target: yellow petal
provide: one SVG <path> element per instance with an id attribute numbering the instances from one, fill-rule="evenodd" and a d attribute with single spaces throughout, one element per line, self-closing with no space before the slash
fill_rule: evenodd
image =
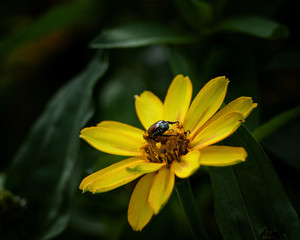
<path id="1" fill-rule="evenodd" d="M 160 120 L 163 120 L 163 105 L 161 101 L 156 95 L 149 91 L 145 91 L 139 96 L 135 95 L 135 106 L 138 117 L 140 121 L 146 130 L 154 123 Z"/>
<path id="2" fill-rule="evenodd" d="M 218 111 L 209 121 L 205 123 L 204 127 L 210 124 L 222 116 L 230 112 L 235 111 L 240 112 L 244 117 L 244 119 L 248 116 L 255 107 L 257 107 L 257 103 L 253 103 L 253 101 L 251 97 L 241 97 L 234 100 L 228 104 L 223 108 Z"/>
<path id="3" fill-rule="evenodd" d="M 247 157 L 247 153 L 244 148 L 240 147 L 219 146 L 208 146 L 208 147 L 201 149 L 201 160 L 200 158 L 201 165 L 212 166 L 227 166 L 239 163 L 240 162 L 245 161 L 246 157 Z"/>
<path id="4" fill-rule="evenodd" d="M 142 142 L 144 141 L 143 137 L 144 131 L 138 128 L 134 127 L 130 125 L 115 121 L 103 121 L 98 124 L 97 123 L 97 127 L 101 127 L 114 130 L 119 132 L 132 138 L 138 140 L 136 141 Z"/>
<path id="5" fill-rule="evenodd" d="M 143 136 L 143 131 L 139 129 L 126 124 L 110 121 L 104 121 L 106 122 L 99 123 L 97 127 L 89 127 L 82 130 L 80 137 L 87 141 L 91 145 L 97 149 L 108 153 L 120 155 L 131 156 L 136 156 L 140 155 L 139 149 L 144 141 Z"/>
<path id="6" fill-rule="evenodd" d="M 186 178 L 192 175 L 200 166 L 200 160 L 201 156 L 199 151 L 190 151 L 192 152 L 188 152 L 186 155 L 182 155 L 178 161 L 175 160 L 172 164 L 174 167 L 175 173 L 177 177 L 182 178 Z"/>
<path id="7" fill-rule="evenodd" d="M 222 140 L 230 135 L 242 124 L 243 120 L 244 119 L 242 114 L 236 111 L 234 111 L 226 114 L 222 116 L 203 129 L 203 130 L 199 132 L 197 136 L 192 141 L 189 146 L 192 149 L 198 149 L 203 148 L 209 145 L 211 145 Z"/>
<path id="8" fill-rule="evenodd" d="M 142 163 L 133 167 L 128 167 L 127 170 L 128 171 L 134 174 L 145 173 L 153 172 L 158 170 L 165 165 L 167 164 L 165 163 L 160 163 L 144 162 L 146 163 Z"/>
<path id="9" fill-rule="evenodd" d="M 196 130 L 200 128 L 214 113 L 218 110 L 222 103 L 226 94 L 227 88 L 229 81 L 224 77 L 217 77 L 217 78 L 210 80 L 201 90 L 197 95 L 193 101 L 187 113 L 186 117 L 184 121 L 184 126 L 185 130 L 189 130 L 192 138 Z"/>
<path id="10" fill-rule="evenodd" d="M 253 103 L 253 101 L 251 97 L 241 97 L 234 100 L 228 104 L 222 109 L 221 109 L 220 113 L 216 113 L 221 115 L 233 111 L 237 111 L 243 114 L 245 120 L 248 116 L 255 107 L 257 107 L 257 103 Z"/>
<path id="11" fill-rule="evenodd" d="M 175 178 L 173 166 L 170 167 L 164 166 L 159 171 L 155 177 L 152 185 L 150 191 L 148 201 L 155 214 L 157 214 L 160 210 L 167 202 L 170 197 L 174 187 Z"/>
<path id="12" fill-rule="evenodd" d="M 86 177 L 81 183 L 80 188 L 83 192 L 88 191 L 95 193 L 105 192 L 114 189 L 123 185 L 141 176 L 145 172 L 136 174 L 126 170 L 129 168 L 133 168 L 139 165 L 148 163 L 149 162 L 140 157 L 133 157 L 128 159 L 121 161 L 103 169 L 92 174 Z"/>
<path id="13" fill-rule="evenodd" d="M 130 200 L 128 210 L 128 220 L 133 230 L 137 231 L 141 231 L 147 224 L 150 220 L 153 214 L 153 210 L 152 209 L 148 203 L 148 198 L 150 189 L 153 182 L 154 176 L 155 178 L 156 173 L 149 173 L 141 178 L 135 187 Z"/>
<path id="14" fill-rule="evenodd" d="M 164 103 L 164 118 L 162 119 L 169 121 L 179 121 L 183 122 L 191 100 L 192 94 L 192 84 L 189 78 L 182 75 L 177 75 L 172 82 L 168 90 Z"/>

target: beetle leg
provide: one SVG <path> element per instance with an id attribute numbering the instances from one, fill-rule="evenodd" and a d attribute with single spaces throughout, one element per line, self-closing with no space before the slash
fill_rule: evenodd
<path id="1" fill-rule="evenodd" d="M 173 121 L 175 122 L 170 121 L 166 121 L 169 123 L 167 124 L 173 124 L 177 123 L 178 125 L 179 121 Z"/>

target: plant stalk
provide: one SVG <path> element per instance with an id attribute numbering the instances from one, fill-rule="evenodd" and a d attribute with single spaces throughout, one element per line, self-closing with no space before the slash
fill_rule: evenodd
<path id="1" fill-rule="evenodd" d="M 195 239 L 204 240 L 208 240 L 208 236 L 207 234 L 198 210 L 194 196 L 191 188 L 189 179 L 184 179 L 182 182 L 176 183 L 176 191 L 180 202 L 182 206 L 188 221 L 191 230 L 193 234 Z"/>

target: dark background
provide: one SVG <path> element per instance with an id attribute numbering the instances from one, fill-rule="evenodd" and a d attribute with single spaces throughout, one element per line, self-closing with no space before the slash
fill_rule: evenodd
<path id="1" fill-rule="evenodd" d="M 81 72 L 98 50 L 88 46 L 102 30 L 133 22 L 150 21 L 167 23 L 199 35 L 199 41 L 190 44 L 176 45 L 171 48 L 164 44 L 152 45 L 136 48 L 105 49 L 103 53 L 109 60 L 109 69 L 96 85 L 93 95 L 96 112 L 88 124 L 93 125 L 102 120 L 115 120 L 141 127 L 135 114 L 133 96 L 146 89 L 154 92 L 163 100 L 168 86 L 175 74 L 168 57 L 180 53 L 192 69 L 191 79 L 194 86 L 194 94 L 210 79 L 223 74 L 230 79 L 227 102 L 239 96 L 250 96 L 259 104 L 246 124 L 250 131 L 286 110 L 299 106 L 300 78 L 299 14 L 300 10 L 299 2 L 290 0 L 262 1 L 207 1 L 212 7 L 212 17 L 201 19 L 185 17 L 175 1 L 142 0 L 118 1 L 41 1 L 43 2 L 13 0 L 0 3 L 0 76 L 1 146 L 0 179 L 2 183 L 21 144 L 25 141 L 31 127 L 43 111 L 56 91 L 76 75 Z M 175 216 L 182 216 L 182 212 L 174 211 L 178 206 L 176 195 L 161 213 L 151 221 L 151 226 L 139 235 L 131 231 L 126 220 L 126 212 L 129 195 L 125 187 L 110 193 L 92 196 L 88 194 L 83 195 L 76 189 L 71 202 L 72 216 L 67 226 L 55 239 L 121 239 L 125 235 L 131 238 L 158 236 L 163 240 L 175 226 L 179 225 L 184 229 L 176 238 L 189 234 L 186 224 L 182 219 L 175 223 L 168 218 L 171 211 Z M 300 209 L 300 193 L 297 184 L 300 167 L 299 141 L 300 125 L 298 116 L 261 142 L 271 160 L 287 194 L 298 213 Z M 287 27 L 275 36 L 263 38 L 234 31 L 222 31 L 206 35 L 217 23 L 221 23 L 230 17 L 256 16 L 268 18 Z M 213 216 L 212 196 L 208 174 L 204 171 L 193 176 L 194 181 L 203 181 L 202 187 L 195 190 L 195 195 L 203 204 L 208 226 L 212 232 L 216 231 L 216 240 L 219 236 Z M 103 159 L 111 156 L 98 153 L 82 142 L 82 147 L 89 157 L 82 167 L 82 171 L 103 168 Z M 105 213 L 101 220 L 97 212 Z M 116 158 L 108 162 L 120 160 Z"/>

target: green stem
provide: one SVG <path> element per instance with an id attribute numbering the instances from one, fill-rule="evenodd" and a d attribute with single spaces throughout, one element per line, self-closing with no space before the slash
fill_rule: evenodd
<path id="1" fill-rule="evenodd" d="M 189 179 L 186 179 L 176 184 L 176 191 L 180 202 L 182 206 L 188 221 L 190 227 L 195 239 L 204 240 L 208 240 L 208 237 L 198 210 L 191 188 Z"/>

